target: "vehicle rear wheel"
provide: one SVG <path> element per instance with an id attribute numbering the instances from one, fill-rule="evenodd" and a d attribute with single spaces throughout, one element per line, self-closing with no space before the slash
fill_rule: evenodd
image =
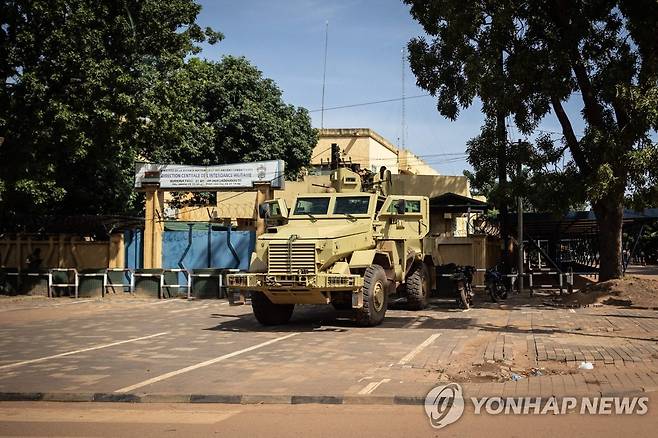
<path id="1" fill-rule="evenodd" d="M 251 302 L 254 315 L 259 322 L 264 325 L 279 325 L 287 323 L 290 319 L 294 309 L 294 304 L 273 304 L 266 295 L 262 293 L 251 291 Z"/>
<path id="2" fill-rule="evenodd" d="M 370 265 L 366 270 L 364 275 L 363 298 L 363 307 L 356 310 L 356 322 L 362 326 L 375 326 L 380 324 L 384 319 L 387 308 L 388 300 L 388 281 L 384 269 L 378 265 Z"/>
<path id="3" fill-rule="evenodd" d="M 429 274 L 426 265 L 421 262 L 416 262 L 412 268 L 406 279 L 406 287 L 408 307 L 412 310 L 420 310 L 426 308 L 430 291 L 429 278 Z"/>

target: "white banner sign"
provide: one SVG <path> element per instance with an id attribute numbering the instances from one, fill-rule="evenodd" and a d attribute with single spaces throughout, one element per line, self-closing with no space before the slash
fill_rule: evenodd
<path id="1" fill-rule="evenodd" d="M 211 166 L 164 165 L 160 164 L 140 163 L 136 164 L 135 181 L 135 188 L 142 188 L 146 186 L 158 186 L 163 189 L 187 189 L 191 190 L 249 188 L 258 183 L 267 183 L 276 188 L 283 188 L 285 164 L 282 160 L 230 164 Z"/>

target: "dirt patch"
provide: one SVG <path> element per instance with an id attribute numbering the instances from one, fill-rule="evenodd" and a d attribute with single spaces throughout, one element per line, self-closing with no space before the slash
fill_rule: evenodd
<path id="1" fill-rule="evenodd" d="M 28 303 L 45 302 L 49 300 L 49 298 L 44 296 L 36 295 L 0 295 L 0 306 L 6 304 L 23 303 L 27 302 Z"/>
<path id="2" fill-rule="evenodd" d="M 483 364 L 453 371 L 448 369 L 430 370 L 426 372 L 426 376 L 433 375 L 440 382 L 475 383 L 503 383 L 509 381 L 513 381 L 522 380 L 531 377 L 535 377 L 551 375 L 573 374 L 579 371 L 565 366 L 557 365 L 553 367 L 520 367 L 508 363 L 494 362 L 490 361 Z"/>
<path id="3" fill-rule="evenodd" d="M 567 306 L 586 306 L 596 304 L 602 304 L 620 306 L 628 306 L 658 309 L 658 280 L 632 276 L 628 276 L 622 279 L 613 280 L 589 285 L 578 291 L 569 295 L 557 298 L 558 302 Z"/>

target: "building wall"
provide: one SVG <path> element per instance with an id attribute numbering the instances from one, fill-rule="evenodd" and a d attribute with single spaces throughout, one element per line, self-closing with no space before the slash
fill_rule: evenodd
<path id="1" fill-rule="evenodd" d="M 394 174 L 399 173 L 398 156 L 397 151 L 393 151 L 385 147 L 382 147 L 381 143 L 371 137 L 369 144 L 369 158 L 367 162 L 367 169 L 373 172 L 377 172 L 381 166 L 384 166 Z"/>
<path id="2" fill-rule="evenodd" d="M 235 220 L 252 220 L 257 218 L 258 210 L 256 203 L 256 192 L 241 193 L 237 192 L 217 192 L 218 205 L 205 208 L 191 207 L 178 210 L 178 220 L 185 221 L 199 221 L 206 222 L 212 217 Z M 434 197 L 450 192 L 470 197 L 470 190 L 467 178 L 463 176 L 425 175 L 413 175 L 406 174 L 392 176 L 393 193 Z M 311 193 L 322 193 L 327 191 L 326 187 L 330 186 L 329 175 L 308 175 L 301 181 L 286 181 L 284 190 L 274 190 L 274 199 L 285 199 L 290 209 L 293 200 L 298 194 Z M 466 219 L 462 217 L 456 217 L 458 235 L 465 235 L 466 225 Z"/>
<path id="3" fill-rule="evenodd" d="M 398 173 L 398 149 L 394 145 L 371 129 L 365 128 L 355 128 L 351 129 L 321 129 L 319 133 L 319 140 L 312 154 L 311 164 L 316 166 L 330 162 L 331 154 L 331 143 L 337 143 L 341 150 L 341 158 L 360 164 L 364 168 L 373 171 L 378 170 L 382 164 L 394 173 Z"/>
<path id="4" fill-rule="evenodd" d="M 38 249 L 41 262 L 40 269 L 58 268 L 99 269 L 114 267 L 122 267 L 124 262 L 123 247 L 123 236 L 119 234 L 113 235 L 109 241 L 94 241 L 82 240 L 79 236 L 63 235 L 50 236 L 44 241 L 41 237 L 37 240 L 30 235 L 16 236 L 12 238 L 0 239 L 0 268 L 27 269 L 27 258 Z"/>
<path id="5" fill-rule="evenodd" d="M 464 176 L 430 175 L 393 175 L 392 180 L 394 192 L 398 194 L 418 195 L 427 196 L 431 198 L 450 192 L 460 195 L 470 197 L 470 189 L 468 179 Z"/>
<path id="6" fill-rule="evenodd" d="M 399 160 L 399 172 L 417 175 L 439 175 L 439 173 L 422 159 L 407 149 L 400 149 L 398 154 Z"/>

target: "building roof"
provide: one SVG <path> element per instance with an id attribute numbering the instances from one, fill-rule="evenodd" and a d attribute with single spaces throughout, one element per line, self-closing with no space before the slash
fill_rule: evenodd
<path id="1" fill-rule="evenodd" d="M 535 239 L 551 239 L 557 235 L 563 238 L 575 238 L 590 235 L 598 235 L 598 226 L 595 215 L 593 211 L 571 211 L 562 216 L 556 215 L 549 213 L 523 213 L 523 227 L 525 232 Z M 625 210 L 623 217 L 623 225 L 627 226 L 644 222 L 658 219 L 658 209 L 647 209 L 641 212 Z M 516 226 L 517 218 L 515 213 L 511 213 L 507 216 L 510 218 L 512 227 Z"/>
<path id="2" fill-rule="evenodd" d="M 369 137 L 373 139 L 395 154 L 399 154 L 399 149 L 375 131 L 369 128 L 323 128 L 319 130 L 319 137 Z"/>
<path id="3" fill-rule="evenodd" d="M 450 192 L 448 192 L 441 195 L 431 198 L 429 204 L 431 210 L 446 212 L 463 213 L 470 211 L 474 212 L 478 211 L 482 212 L 487 210 L 491 207 L 485 202 L 469 197 Z"/>

